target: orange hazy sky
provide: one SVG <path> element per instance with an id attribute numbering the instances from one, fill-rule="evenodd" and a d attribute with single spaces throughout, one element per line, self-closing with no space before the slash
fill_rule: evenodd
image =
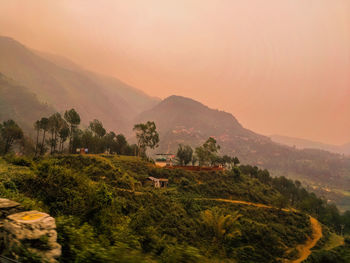
<path id="1" fill-rule="evenodd" d="M 31 48 L 65 56 L 89 69 L 114 76 L 152 95 L 162 98 L 173 94 L 187 96 L 200 101 L 209 106 L 233 113 L 245 127 L 264 134 L 281 134 L 337 144 L 350 142 L 350 0 L 155 0 L 0 0 L 0 35 L 11 36 Z"/>

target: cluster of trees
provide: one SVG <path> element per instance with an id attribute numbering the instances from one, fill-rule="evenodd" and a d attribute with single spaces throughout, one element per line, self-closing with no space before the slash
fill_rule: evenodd
<path id="1" fill-rule="evenodd" d="M 153 149 L 158 146 L 159 140 L 159 136 L 154 122 L 141 123 L 134 126 L 134 130 L 136 134 L 137 144 L 129 144 L 126 138 L 123 134 L 117 134 L 112 131 L 107 132 L 101 121 L 96 119 L 90 122 L 88 127 L 84 129 L 80 129 L 81 120 L 80 115 L 74 109 L 66 110 L 63 115 L 57 112 L 48 117 L 44 117 L 34 122 L 35 137 L 34 140 L 24 136 L 23 131 L 15 121 L 11 120 L 0 123 L 0 154 L 5 155 L 16 148 L 16 152 L 28 155 L 44 155 L 47 153 L 53 154 L 66 153 L 76 153 L 76 149 L 87 148 L 89 153 L 110 153 L 124 155 L 137 155 L 145 158 L 147 148 Z"/>
<path id="2" fill-rule="evenodd" d="M 79 114 L 73 109 L 65 112 L 63 118 L 60 113 L 55 113 L 47 118 L 45 117 L 35 122 L 34 127 L 36 131 L 36 139 L 35 154 L 45 154 L 48 150 L 50 154 L 67 152 L 70 153 L 75 153 L 76 149 L 87 148 L 90 153 L 106 153 L 104 152 L 126 155 L 131 155 L 146 156 L 146 148 L 154 148 L 158 146 L 159 138 L 155 123 L 151 122 L 136 124 L 134 127 L 138 144 L 134 144 L 130 145 L 123 134 L 117 134 L 112 131 L 107 132 L 101 121 L 96 119 L 90 122 L 88 128 L 83 130 L 79 128 L 81 121 Z M 68 147 L 66 150 L 64 146 L 68 139 Z"/>
<path id="3" fill-rule="evenodd" d="M 21 142 L 23 146 L 23 141 L 24 137 L 22 129 L 20 128 L 16 122 L 12 120 L 7 121 L 2 122 L 4 123 L 0 123 L 0 154 L 7 154 L 11 149 L 16 142 Z"/>
<path id="4" fill-rule="evenodd" d="M 63 119 L 60 113 L 56 113 L 52 114 L 49 118 L 44 117 L 34 123 L 34 128 L 36 132 L 36 136 L 35 155 L 39 154 L 41 155 L 47 152 L 48 148 L 50 151 L 50 153 L 63 152 L 64 144 L 68 137 L 72 137 L 73 131 L 72 133 L 73 128 L 80 124 L 80 117 L 73 109 L 66 112 Z M 41 138 L 39 137 L 41 133 Z"/>
<path id="5" fill-rule="evenodd" d="M 339 234 L 350 233 L 350 212 L 348 211 L 342 215 L 341 214 L 335 204 L 326 202 L 327 200 L 318 197 L 313 193 L 307 191 L 298 180 L 294 181 L 283 176 L 279 177 L 272 177 L 266 169 L 262 170 L 255 166 L 245 165 L 241 165 L 240 168 L 241 172 L 249 176 L 253 179 L 257 179 L 262 183 L 276 189 L 281 193 L 281 197 L 275 200 L 275 205 L 279 207 L 291 206 L 308 213 L 314 216 L 325 225 L 329 226 Z"/>
<path id="6" fill-rule="evenodd" d="M 240 162 L 237 157 L 231 157 L 227 155 L 221 156 L 217 155 L 221 147 L 217 143 L 217 141 L 213 137 L 209 137 L 207 141 L 202 145 L 198 147 L 193 150 L 191 146 L 185 145 L 180 144 L 177 151 L 176 158 L 178 165 L 185 166 L 189 164 L 195 165 L 198 163 L 199 166 L 214 166 L 221 165 L 225 167 L 230 167 L 238 165 Z"/>

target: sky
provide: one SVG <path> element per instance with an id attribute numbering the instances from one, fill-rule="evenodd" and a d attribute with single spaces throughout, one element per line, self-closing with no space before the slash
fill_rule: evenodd
<path id="1" fill-rule="evenodd" d="M 230 112 L 247 128 L 266 135 L 277 134 L 303 138 L 334 144 L 350 143 L 350 0 L 344 0 L 152 0 L 0 0 L 0 35 L 12 37 L 31 48 L 64 56 L 91 70 L 113 76 L 153 96 L 163 98 L 174 94 L 193 98 L 213 108 Z"/>

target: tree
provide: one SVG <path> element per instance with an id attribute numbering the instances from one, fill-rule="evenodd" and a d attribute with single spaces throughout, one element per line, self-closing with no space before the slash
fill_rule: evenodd
<path id="1" fill-rule="evenodd" d="M 234 166 L 237 166 L 240 162 L 238 158 L 236 157 L 235 156 L 232 160 L 234 164 Z"/>
<path id="2" fill-rule="evenodd" d="M 156 124 L 152 121 L 147 121 L 147 123 L 143 124 L 144 123 L 136 124 L 134 126 L 133 131 L 135 131 L 137 140 L 138 142 L 138 156 L 145 156 L 146 154 L 147 147 L 153 149 L 158 146 L 159 140 L 159 135 L 156 129 Z"/>
<path id="3" fill-rule="evenodd" d="M 48 122 L 50 133 L 51 131 L 51 138 L 49 141 L 50 148 L 50 152 L 51 154 L 55 152 L 58 144 L 59 131 L 64 127 L 66 123 L 64 119 L 62 119 L 61 114 L 57 112 L 58 113 L 55 113 L 49 117 L 49 124 Z"/>
<path id="4" fill-rule="evenodd" d="M 230 168 L 233 161 L 231 157 L 227 155 L 225 155 L 222 157 L 222 161 L 224 166 L 229 166 Z"/>
<path id="5" fill-rule="evenodd" d="M 95 119 L 91 122 L 90 123 L 89 127 L 94 134 L 96 136 L 100 138 L 102 138 L 106 133 L 106 131 L 103 126 L 102 122 L 96 119 Z"/>
<path id="6" fill-rule="evenodd" d="M 65 142 L 69 136 L 69 130 L 70 132 L 68 125 L 66 121 L 65 120 L 62 124 L 62 125 L 59 131 L 59 136 L 60 140 L 59 144 L 60 148 L 59 146 L 59 150 L 62 154 L 63 150 L 63 146 Z"/>
<path id="7" fill-rule="evenodd" d="M 69 125 L 70 130 L 69 137 L 69 150 L 72 154 L 73 150 L 73 146 L 72 142 L 76 129 L 80 123 L 81 121 L 79 114 L 74 110 L 76 109 L 72 109 L 70 110 L 65 112 L 64 117 L 64 118 L 67 122 Z"/>
<path id="8" fill-rule="evenodd" d="M 179 145 L 177 152 L 177 155 L 176 155 L 180 165 L 182 166 L 185 165 L 189 164 L 192 160 L 193 153 L 193 149 L 188 145 L 184 145 L 180 144 Z"/>
<path id="9" fill-rule="evenodd" d="M 82 132 L 81 136 L 81 140 L 82 146 L 88 148 L 90 153 L 95 153 L 96 146 L 95 148 L 95 146 L 93 133 L 90 129 L 86 129 Z"/>
<path id="10" fill-rule="evenodd" d="M 46 151 L 44 141 L 45 143 L 45 137 L 47 130 L 48 132 L 49 126 L 49 119 L 44 117 L 42 119 L 41 117 L 40 123 L 40 127 L 43 131 L 42 141 L 40 149 L 40 155 L 43 155 Z"/>
<path id="11" fill-rule="evenodd" d="M 217 143 L 215 139 L 211 137 L 209 137 L 207 141 L 201 146 L 196 148 L 196 150 L 195 151 L 198 158 L 199 164 L 200 166 L 204 165 L 213 164 L 217 161 L 217 153 L 220 148 L 221 147 L 215 143 Z"/>
<path id="12" fill-rule="evenodd" d="M 207 164 L 209 160 L 209 156 L 207 151 L 205 151 L 205 150 L 201 145 L 199 148 L 198 146 L 195 150 L 196 155 L 198 159 L 199 166 L 202 166 Z"/>
<path id="13" fill-rule="evenodd" d="M 122 134 L 118 134 L 116 137 L 116 148 L 113 150 L 118 154 L 126 154 L 127 146 L 128 148 L 128 143 L 124 135 Z"/>
<path id="14" fill-rule="evenodd" d="M 18 126 L 16 122 L 12 120 L 7 120 L 9 121 L 4 121 L 2 125 L 1 124 L 1 129 L 0 131 L 2 139 L 4 143 L 4 148 L 3 153 L 6 154 L 10 151 L 15 141 L 22 139 L 23 135 L 23 133 L 22 129 Z"/>
<path id="15" fill-rule="evenodd" d="M 84 133 L 81 129 L 77 128 L 74 128 L 73 133 L 73 135 L 71 143 L 70 151 L 73 153 L 73 150 L 78 148 L 85 147 L 86 147 L 82 139 Z M 86 131 L 89 131 L 87 128 Z"/>
<path id="16" fill-rule="evenodd" d="M 194 154 L 193 154 L 191 162 L 193 167 L 194 166 L 195 166 L 198 160 L 197 156 Z"/>
<path id="17" fill-rule="evenodd" d="M 40 120 L 37 120 L 34 124 L 34 128 L 37 133 L 36 136 L 35 154 L 35 156 L 36 156 L 38 152 L 39 142 L 39 135 L 41 128 Z"/>
<path id="18" fill-rule="evenodd" d="M 207 227 L 208 235 L 213 237 L 213 243 L 217 244 L 218 243 L 220 244 L 226 236 L 232 237 L 236 236 L 240 234 L 239 228 L 239 224 L 238 220 L 241 216 L 237 211 L 231 214 L 224 215 L 218 209 L 206 210 L 201 213 L 202 223 Z"/>
<path id="19" fill-rule="evenodd" d="M 111 153 L 115 152 L 117 141 L 116 142 L 116 137 L 117 135 L 112 131 L 108 133 L 104 136 L 103 145 L 104 149 Z"/>
<path id="20" fill-rule="evenodd" d="M 20 153 L 27 156 L 30 155 L 35 154 L 35 145 L 30 137 L 24 135 L 21 139 L 17 141 L 18 146 Z"/>
<path id="21" fill-rule="evenodd" d="M 217 142 L 213 137 L 209 137 L 207 141 L 203 144 L 204 149 L 205 149 L 212 153 L 217 153 L 220 148 L 221 148 L 218 144 L 217 146 Z"/>

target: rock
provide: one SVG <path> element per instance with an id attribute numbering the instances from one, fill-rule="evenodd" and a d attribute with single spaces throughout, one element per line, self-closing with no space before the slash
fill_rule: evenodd
<path id="1" fill-rule="evenodd" d="M 8 199 L 0 198 L 0 220 L 3 219 L 4 219 L 9 215 L 23 211 L 24 211 L 24 208 L 20 206 L 20 204 L 14 201 Z"/>
<path id="2" fill-rule="evenodd" d="M 1 211 L 3 209 L 13 208 L 19 206 L 20 204 L 14 201 L 8 199 L 0 198 L 0 207 Z"/>
<path id="3" fill-rule="evenodd" d="M 40 256 L 48 262 L 57 262 L 57 258 L 61 255 L 61 247 L 57 242 L 57 236 L 55 219 L 49 215 L 45 213 L 37 211 L 26 211 L 9 215 L 3 222 L 2 230 L 3 234 L 3 239 L 7 245 L 7 249 L 10 251 L 17 246 L 23 246 L 30 251 Z"/>

